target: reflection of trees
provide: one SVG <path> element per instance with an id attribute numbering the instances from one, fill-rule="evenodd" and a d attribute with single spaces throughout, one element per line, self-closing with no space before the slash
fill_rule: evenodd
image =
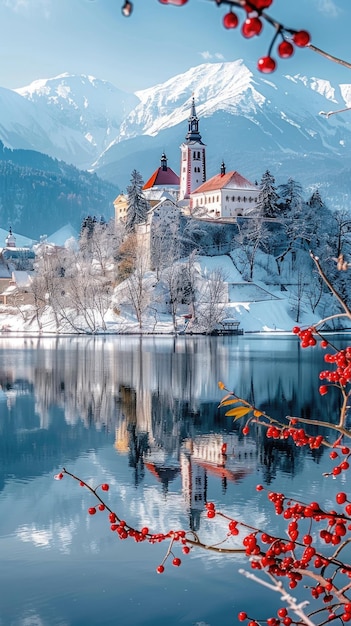
<path id="1" fill-rule="evenodd" d="M 17 403 L 13 425 L 2 420 L 0 427 L 10 437 L 17 437 L 15 429 L 26 428 L 27 416 L 19 410 L 19 399 L 26 393 L 35 400 L 35 407 L 27 405 L 26 412 L 34 416 L 35 428 L 31 434 L 32 442 L 42 442 L 44 428 L 59 437 L 61 415 L 69 426 L 75 426 L 74 437 L 81 428 L 116 432 L 116 448 L 129 454 L 130 465 L 134 468 L 136 485 L 144 477 L 144 456 L 163 451 L 162 465 L 175 468 L 179 460 L 182 442 L 199 434 L 240 431 L 241 424 L 235 424 L 217 408 L 220 397 L 217 382 L 221 379 L 238 394 L 247 398 L 276 419 L 288 414 L 321 419 L 337 412 L 338 395 L 330 393 L 326 399 L 318 395 L 318 374 L 322 360 L 321 350 L 302 351 L 294 339 L 206 337 L 177 337 L 147 338 L 107 337 L 40 339 L 18 345 L 12 340 L 5 349 L 17 358 L 6 357 L 0 378 L 3 394 L 12 393 L 11 402 Z M 264 441 L 257 441 L 260 461 L 264 467 L 269 482 L 278 471 L 297 472 L 302 466 L 304 451 Z M 314 452 L 313 457 L 317 462 L 319 452 Z M 62 442 L 68 434 L 62 433 Z M 40 454 L 46 449 L 41 445 Z"/>

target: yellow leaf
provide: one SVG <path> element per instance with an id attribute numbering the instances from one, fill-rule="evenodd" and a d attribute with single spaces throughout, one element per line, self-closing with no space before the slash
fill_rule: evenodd
<path id="1" fill-rule="evenodd" d="M 252 410 L 251 407 L 242 407 L 242 406 L 230 410 L 224 415 L 228 416 L 232 416 L 236 419 L 238 419 L 246 415 Z"/>
<path id="2" fill-rule="evenodd" d="M 219 381 L 218 384 L 219 389 L 221 389 L 221 390 L 225 389 L 225 386 L 223 382 Z"/>
<path id="3" fill-rule="evenodd" d="M 264 415 L 264 413 L 258 410 L 254 410 L 254 416 L 256 417 L 260 417 L 260 416 Z"/>
<path id="4" fill-rule="evenodd" d="M 233 404 L 240 402 L 242 402 L 241 399 L 232 397 L 231 399 L 223 399 L 220 403 L 220 407 Z M 225 397 L 228 398 L 228 396 Z"/>

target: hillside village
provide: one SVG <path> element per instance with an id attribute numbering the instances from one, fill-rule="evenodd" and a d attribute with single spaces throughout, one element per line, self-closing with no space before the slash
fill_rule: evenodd
<path id="1" fill-rule="evenodd" d="M 346 210 L 333 213 L 324 203 L 317 189 L 305 201 L 301 185 L 292 178 L 277 189 L 273 175 L 267 169 L 260 182 L 251 182 L 236 170 L 228 171 L 223 160 L 213 178 L 206 178 L 206 145 L 201 136 L 195 101 L 193 96 L 184 140 L 180 147 L 180 175 L 169 166 L 165 152 L 161 154 L 160 164 L 145 183 L 136 169 L 132 172 L 131 183 L 125 193 L 119 193 L 114 202 L 115 219 L 108 223 L 88 215 L 79 234 L 69 224 L 37 242 L 9 231 L 0 230 L 4 244 L 0 251 L 0 328 L 4 332 L 70 332 L 77 333 L 116 332 L 229 334 L 243 332 L 289 332 L 294 323 L 310 324 L 338 312 L 337 305 L 316 272 L 310 257 L 310 250 L 320 256 L 343 297 L 348 298 L 345 277 L 336 271 L 335 257 L 349 252 L 351 218 Z M 332 320 L 330 330 L 339 327 L 340 320 Z"/>

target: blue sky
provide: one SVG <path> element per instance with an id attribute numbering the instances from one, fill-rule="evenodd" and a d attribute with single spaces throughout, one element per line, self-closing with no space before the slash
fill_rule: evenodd
<path id="1" fill-rule="evenodd" d="M 245 41 L 238 29 L 229 31 L 222 27 L 222 17 L 229 10 L 225 5 L 218 7 L 209 0 L 191 0 L 183 7 L 162 5 L 158 0 L 134 0 L 134 10 L 130 19 L 121 15 L 122 0 L 0 0 L 0 17 L 2 28 L 0 43 L 0 86 L 10 88 L 25 86 L 35 79 L 52 77 L 65 72 L 76 74 L 89 74 L 109 81 L 119 88 L 130 92 L 152 86 L 203 62 L 228 61 L 240 58 L 252 62 L 266 54 L 272 34 L 272 28 L 266 24 L 262 36 Z M 351 19 L 351 0 L 275 0 L 269 12 L 287 26 L 309 30 L 314 44 L 335 55 L 351 61 L 350 29 Z M 292 59 L 279 61 L 278 72 L 291 74 L 298 72 L 351 84 L 351 71 L 322 58 L 310 50 L 298 49 Z M 244 13 L 238 9 L 238 16 Z"/>

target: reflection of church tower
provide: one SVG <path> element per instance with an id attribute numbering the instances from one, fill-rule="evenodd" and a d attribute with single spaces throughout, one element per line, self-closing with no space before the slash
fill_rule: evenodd
<path id="1" fill-rule="evenodd" d="M 6 247 L 12 247 L 12 248 L 16 247 L 16 239 L 13 234 L 12 231 L 11 227 L 10 227 L 8 236 L 7 236 L 5 241 L 6 245 Z"/>
<path id="2" fill-rule="evenodd" d="M 206 181 L 206 149 L 205 145 L 202 141 L 199 131 L 199 120 L 196 114 L 195 101 L 193 97 L 190 115 L 188 119 L 188 132 L 184 142 L 181 146 L 180 188 L 179 198 L 180 200 L 189 198 L 191 193 L 204 182 Z"/>
<path id="3" fill-rule="evenodd" d="M 207 483 L 206 470 L 199 465 L 192 463 L 191 450 L 187 451 L 181 453 L 180 464 L 181 462 L 182 489 L 184 498 L 187 504 L 189 512 L 189 521 L 190 529 L 194 531 L 198 531 L 200 527 L 200 522 L 201 514 L 204 510 L 206 501 L 207 489 Z"/>

